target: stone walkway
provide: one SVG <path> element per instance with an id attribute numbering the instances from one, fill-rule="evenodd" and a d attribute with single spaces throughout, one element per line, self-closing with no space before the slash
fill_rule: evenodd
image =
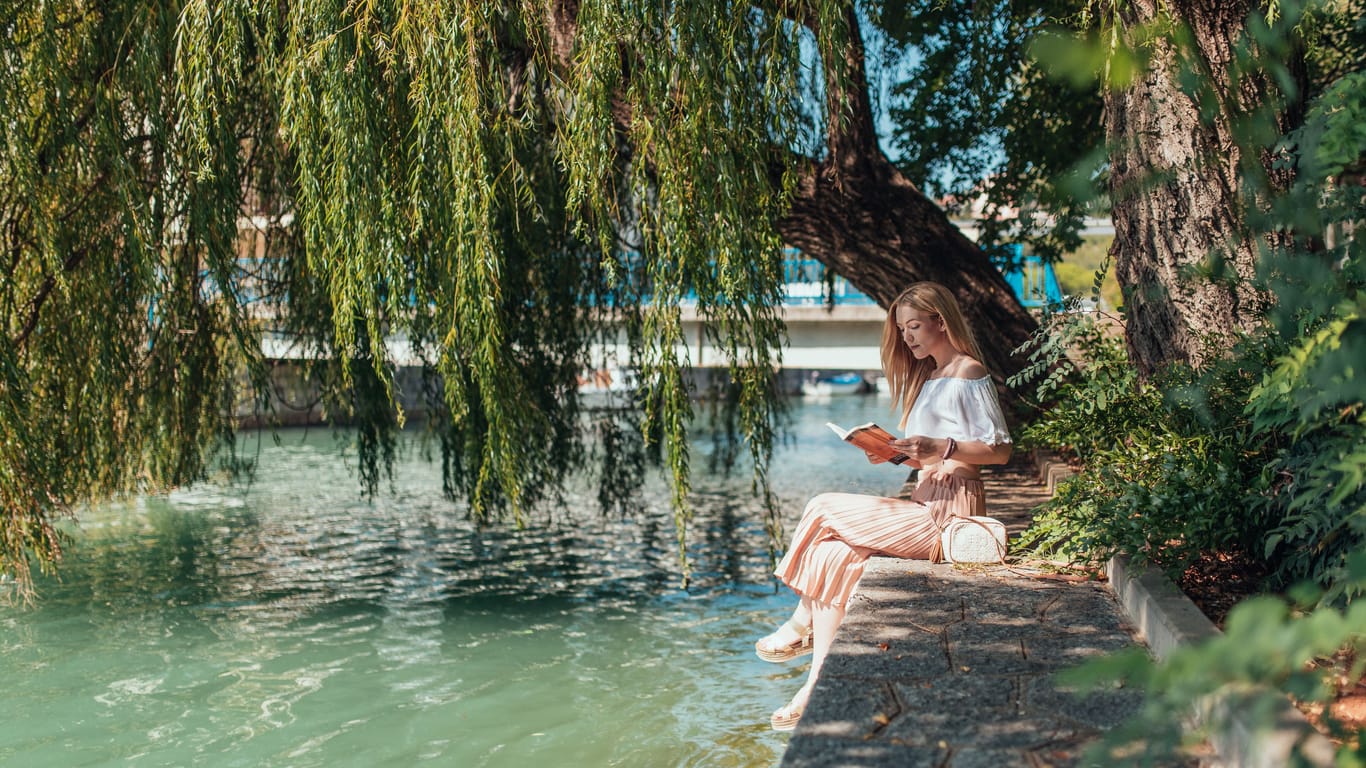
<path id="1" fill-rule="evenodd" d="M 787 768 L 839 766 L 880 766 L 953 768 L 1080 765 L 1083 748 L 1134 711 L 1142 703 L 1139 693 L 1122 688 L 1083 696 L 1060 689 L 1051 675 L 1078 663 L 1135 644 L 1134 631 L 1104 583 L 1050 580 L 1002 566 L 966 567 L 875 557 L 870 563 L 805 714 L 790 741 L 781 765 Z M 1006 523 L 1013 537 L 1029 522 L 1031 510 L 1048 497 L 1031 463 L 1022 459 L 985 475 L 989 513 Z"/>

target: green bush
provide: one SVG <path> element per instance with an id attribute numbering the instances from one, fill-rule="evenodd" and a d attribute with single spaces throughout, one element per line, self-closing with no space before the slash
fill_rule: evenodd
<path id="1" fill-rule="evenodd" d="M 1160 566 L 1175 577 L 1204 552 L 1231 550 L 1260 552 L 1266 525 L 1265 508 L 1250 515 L 1247 496 L 1258 491 L 1257 481 L 1267 457 L 1250 448 L 1253 427 L 1244 413 L 1248 395 L 1257 382 L 1255 361 L 1266 342 L 1247 340 L 1241 353 L 1198 373 L 1186 368 L 1172 368 L 1142 382 L 1128 361 L 1111 318 L 1089 314 L 1065 314 L 1048 318 L 1032 345 L 1033 364 L 1010 382 L 1015 385 L 1036 381 L 1035 396 L 1050 403 L 1021 434 L 1023 444 L 1060 451 L 1080 463 L 1080 472 L 1061 483 L 1055 496 L 1036 511 L 1033 525 L 1024 534 L 1021 544 L 1075 561 L 1097 563 L 1117 554 Z"/>
<path id="2" fill-rule="evenodd" d="M 1102 750 L 1119 751 L 1141 743 L 1146 761 L 1179 744 L 1193 703 L 1210 694 L 1234 695 L 1254 730 L 1274 727 L 1276 707 L 1287 694 L 1302 702 L 1325 704 L 1335 696 L 1334 675 L 1358 681 L 1366 666 L 1366 536 L 1366 268 L 1366 240 L 1353 232 L 1366 217 L 1366 197 L 1360 180 L 1366 142 L 1366 73 L 1346 74 L 1311 102 L 1304 124 L 1274 150 L 1296 173 L 1291 189 L 1278 197 L 1261 188 L 1248 196 L 1268 203 L 1247 210 L 1249 231 L 1261 233 L 1265 247 L 1259 280 L 1276 298 L 1264 328 L 1203 372 L 1167 371 L 1147 383 L 1116 373 L 1116 342 L 1099 337 L 1075 316 L 1052 319 L 1029 347 L 1036 360 L 1015 383 L 1033 383 L 1042 408 L 1038 421 L 1023 432 L 1024 441 L 1078 455 L 1083 467 L 1040 512 L 1025 539 L 1038 547 L 1093 561 L 1120 552 L 1174 569 L 1200 549 L 1244 548 L 1271 568 L 1273 593 L 1234 606 L 1221 636 L 1156 663 L 1140 651 L 1089 664 L 1071 675 L 1071 682 L 1110 685 L 1121 679 L 1147 690 L 1142 714 L 1110 735 Z M 1324 724 L 1339 741 L 1337 765 L 1366 765 L 1366 734 L 1343 725 L 1325 706 Z"/>
<path id="3" fill-rule="evenodd" d="M 1274 565 L 1280 585 L 1306 580 L 1325 590 L 1322 602 L 1344 602 L 1362 593 L 1363 585 L 1350 577 L 1348 562 L 1352 554 L 1366 549 L 1366 413 L 1359 370 L 1366 361 L 1366 323 L 1362 320 L 1366 296 L 1354 271 L 1362 267 L 1359 255 L 1342 260 L 1336 288 L 1347 298 L 1337 306 L 1332 318 L 1316 324 L 1268 371 L 1259 387 L 1251 394 L 1248 409 L 1257 439 L 1269 458 L 1260 476 L 1262 493 L 1249 499 L 1251 506 L 1277 521 L 1264 540 L 1264 556 Z"/>

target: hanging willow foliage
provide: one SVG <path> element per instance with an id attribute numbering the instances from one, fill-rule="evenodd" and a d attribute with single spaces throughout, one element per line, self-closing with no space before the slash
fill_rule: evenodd
<path id="1" fill-rule="evenodd" d="M 248 112 L 238 110 L 239 121 L 206 122 L 198 135 L 185 130 L 186 100 L 171 65 L 179 20 L 177 8 L 143 3 L 22 3 L 2 10 L 0 26 L 0 243 L 4 276 L 0 289 L 0 369 L 0 500 L 4 511 L 0 566 L 27 587 L 31 556 L 46 567 L 60 555 L 60 540 L 51 522 L 80 502 L 118 492 L 159 489 L 203 477 L 211 455 L 231 455 L 231 404 L 237 379 L 260 370 L 247 318 L 228 290 L 238 270 L 235 249 L 244 164 L 236 133 L 249 127 Z"/>
<path id="2" fill-rule="evenodd" d="M 763 488 L 776 413 L 773 373 L 784 332 L 778 316 L 782 246 L 772 227 L 792 191 L 812 50 L 837 50 L 844 36 L 842 7 L 824 2 L 768 8 L 725 2 L 401 2 L 397 0 L 200 0 L 0 3 L 0 232 L 4 342 L 0 349 L 0 568 L 28 587 L 30 559 L 49 567 L 61 554 L 53 520 L 82 503 L 120 493 L 154 491 L 202 479 L 220 460 L 234 466 L 235 410 L 246 400 L 262 407 L 269 384 L 261 333 L 283 334 L 309 351 L 330 417 L 357 427 L 362 483 L 372 492 L 388 467 L 405 414 L 397 407 L 395 342 L 402 339 L 431 384 L 430 429 L 438 436 L 448 490 L 480 518 L 508 513 L 518 522 L 584 459 L 593 430 L 624 446 L 620 428 L 582 419 L 575 387 L 596 343 L 626 338 L 646 406 L 635 433 L 662 444 L 672 479 L 681 546 L 686 528 L 689 469 L 685 437 L 691 414 L 680 306 L 690 301 L 731 365 L 740 419 Z M 261 228 L 265 254 L 249 252 Z"/>

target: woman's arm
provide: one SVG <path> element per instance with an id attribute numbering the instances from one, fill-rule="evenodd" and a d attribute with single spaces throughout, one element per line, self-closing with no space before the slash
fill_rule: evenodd
<path id="1" fill-rule="evenodd" d="M 951 454 L 945 456 L 949 451 L 949 439 L 915 435 L 891 442 L 908 455 L 915 463 L 922 463 L 927 460 L 933 462 L 950 458 L 964 463 L 978 465 L 1003 464 L 1009 461 L 1013 448 L 1013 444 L 1006 442 L 994 445 L 978 441 L 954 442 Z"/>
<path id="2" fill-rule="evenodd" d="M 980 465 L 995 464 L 1004 464 L 1009 461 L 1013 450 L 1013 444 L 1008 442 L 1001 443 L 994 445 L 978 441 L 956 442 L 951 458 L 967 463 Z M 947 443 L 947 440 L 942 440 L 941 443 Z"/>

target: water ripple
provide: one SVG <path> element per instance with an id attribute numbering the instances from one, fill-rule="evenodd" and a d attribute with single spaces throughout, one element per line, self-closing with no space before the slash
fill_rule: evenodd
<path id="1" fill-rule="evenodd" d="M 410 458 L 398 468 L 399 490 L 365 500 L 328 433 L 286 433 L 280 446 L 262 445 L 258 472 L 250 487 L 206 486 L 87 511 L 59 581 L 41 579 L 42 600 L 36 608 L 0 608 L 0 671 L 8 685 L 0 702 L 0 763 L 31 766 L 116 762 L 210 766 L 463 765 L 772 765 L 785 742 L 767 729 L 765 715 L 790 695 L 801 667 L 778 674 L 751 654 L 752 639 L 778 621 L 788 600 L 772 583 L 770 542 L 746 475 L 697 478 L 688 559 L 693 575 L 685 591 L 665 482 L 655 477 L 634 517 L 603 516 L 586 503 L 545 511 L 546 523 L 523 530 L 501 524 L 475 526 L 460 507 L 443 499 L 438 469 Z M 780 453 L 774 471 L 788 526 L 844 446 L 825 452 L 825 420 L 857 423 L 882 416 L 822 411 L 806 414 L 789 453 Z M 874 469 L 851 483 L 899 485 L 899 479 Z"/>

